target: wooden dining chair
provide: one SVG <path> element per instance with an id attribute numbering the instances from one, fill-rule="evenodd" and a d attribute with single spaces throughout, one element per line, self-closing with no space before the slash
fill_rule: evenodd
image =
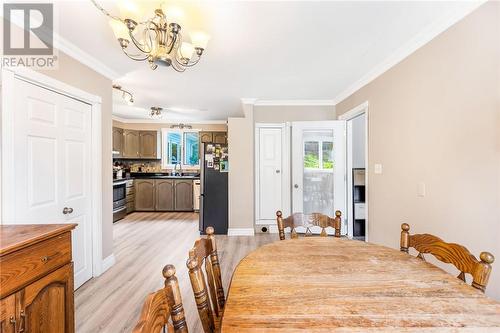
<path id="1" fill-rule="evenodd" d="M 161 332 L 184 333 L 188 332 L 178 281 L 175 275 L 176 271 L 174 265 L 166 265 L 163 269 L 163 275 L 165 279 L 164 288 L 148 295 L 144 303 L 139 320 L 132 333 L 156 333 Z"/>
<path id="2" fill-rule="evenodd" d="M 494 261 L 494 256 L 488 252 L 481 252 L 479 261 L 475 256 L 470 253 L 468 249 L 461 245 L 453 243 L 448 243 L 437 237 L 429 234 L 419 234 L 409 235 L 410 226 L 405 222 L 401 226 L 400 250 L 404 252 L 408 253 L 410 248 L 414 248 L 418 253 L 417 257 L 425 261 L 424 253 L 430 253 L 439 260 L 445 263 L 451 263 L 461 272 L 457 277 L 466 283 L 465 273 L 472 275 L 472 286 L 484 292 L 488 283 L 489 277 L 492 269 L 491 265 Z"/>
<path id="3" fill-rule="evenodd" d="M 213 227 L 208 227 L 206 230 L 207 237 L 199 239 L 195 242 L 194 246 L 189 252 L 189 257 L 187 261 L 187 266 L 189 270 L 189 275 L 202 326 L 205 333 L 213 333 L 220 328 L 220 323 L 225 303 L 225 299 L 217 250 Z M 203 273 L 203 265 L 205 269 Z"/>
<path id="4" fill-rule="evenodd" d="M 335 229 L 334 237 L 341 237 L 341 211 L 337 210 L 335 213 L 335 219 L 319 213 L 306 214 L 300 213 L 295 213 L 286 218 L 283 218 L 281 210 L 276 212 L 279 235 L 280 240 L 285 240 L 285 228 L 289 227 L 291 232 L 291 239 L 299 238 L 296 231 L 296 227 L 305 227 L 306 231 L 305 236 L 311 236 L 312 234 L 309 228 L 311 226 L 318 226 L 322 228 L 320 236 L 327 237 L 326 227 L 331 227 Z"/>

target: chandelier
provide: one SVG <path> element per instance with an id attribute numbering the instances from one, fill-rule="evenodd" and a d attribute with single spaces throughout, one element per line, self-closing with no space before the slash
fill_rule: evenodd
<path id="1" fill-rule="evenodd" d="M 129 105 L 133 105 L 134 103 L 134 99 L 132 93 L 124 89 L 119 85 L 117 84 L 113 84 L 112 87 L 117 90 L 121 92 L 122 92 L 122 97 L 125 102 Z"/>
<path id="2" fill-rule="evenodd" d="M 161 119 L 162 117 L 162 111 L 164 109 L 160 107 L 156 107 L 154 106 L 149 109 L 151 109 L 150 113 L 150 117 L 154 119 Z"/>
<path id="3" fill-rule="evenodd" d="M 94 0 L 91 0 L 96 7 L 107 16 L 111 18 L 110 24 L 122 50 L 130 59 L 137 61 L 147 61 L 151 69 L 155 70 L 159 66 L 170 67 L 179 72 L 183 72 L 189 67 L 196 65 L 199 61 L 205 49 L 209 39 L 208 35 L 202 32 L 197 31 L 190 34 L 191 39 L 191 43 L 183 40 L 183 34 L 181 33 L 180 16 L 175 8 L 169 9 L 156 8 L 153 16 L 143 21 L 135 20 L 131 17 L 134 10 L 139 8 L 130 0 L 123 1 L 128 8 L 127 14 L 131 16 L 123 18 L 112 15 L 101 6 Z M 172 15 L 165 15 L 170 13 L 171 11 Z"/>

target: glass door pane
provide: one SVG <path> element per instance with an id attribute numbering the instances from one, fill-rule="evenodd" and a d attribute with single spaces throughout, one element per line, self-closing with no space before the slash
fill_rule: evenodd
<path id="1" fill-rule="evenodd" d="M 334 215 L 334 192 L 333 163 L 333 130 L 305 130 L 302 135 L 304 148 L 303 153 L 303 203 L 303 213 L 307 214 L 314 213 L 320 213 L 332 216 Z"/>
<path id="2" fill-rule="evenodd" d="M 307 214 L 320 213 L 333 217 L 338 209 L 345 215 L 346 190 L 345 177 L 345 121 L 325 121 L 323 122 L 293 122 L 292 127 L 292 213 L 298 212 Z M 347 229 L 343 225 L 344 234 Z M 331 234 L 334 230 L 328 230 Z"/>

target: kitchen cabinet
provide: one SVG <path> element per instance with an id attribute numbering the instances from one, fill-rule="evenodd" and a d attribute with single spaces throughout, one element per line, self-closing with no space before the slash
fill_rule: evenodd
<path id="1" fill-rule="evenodd" d="M 139 136 L 140 136 L 139 143 L 139 154 L 140 158 L 144 158 L 155 159 L 159 157 L 158 146 L 160 145 L 158 144 L 159 138 L 158 131 L 140 131 Z"/>
<path id="2" fill-rule="evenodd" d="M 192 179 L 135 179 L 135 211 L 193 211 L 193 183 Z"/>
<path id="3" fill-rule="evenodd" d="M 115 127 L 113 127 L 112 136 L 112 145 L 113 157 L 116 158 L 122 157 L 123 151 L 123 139 L 124 141 L 123 133 L 123 129 Z"/>
<path id="4" fill-rule="evenodd" d="M 0 302 L 0 332 L 4 333 L 31 332 L 74 333 L 74 296 L 73 267 L 71 249 L 71 231 L 77 224 L 57 225 L 14 225 L 1 227 L 0 260 L 1 269 Z"/>
<path id="5" fill-rule="evenodd" d="M 113 158 L 122 158 L 145 159 L 157 159 L 161 158 L 161 139 L 158 131 L 143 131 L 124 129 L 113 127 Z"/>
<path id="6" fill-rule="evenodd" d="M 155 189 L 155 179 L 134 179 L 135 185 L 135 211 L 155 211 L 156 202 L 155 200 L 156 196 Z"/>
<path id="7" fill-rule="evenodd" d="M 193 184 L 192 180 L 175 179 L 175 194 L 174 211 L 193 211 Z"/>
<path id="8" fill-rule="evenodd" d="M 135 191 L 134 180 L 132 179 L 128 179 L 126 185 L 126 208 L 127 206 L 126 212 L 127 214 L 131 213 L 135 211 Z"/>
<path id="9" fill-rule="evenodd" d="M 157 179 L 156 182 L 156 211 L 175 211 L 175 206 L 174 202 L 175 198 L 175 183 L 174 179 Z"/>
<path id="10" fill-rule="evenodd" d="M 200 142 L 205 143 L 209 143 L 213 142 L 213 133 L 211 132 L 203 132 L 203 131 L 199 133 Z"/>
<path id="11" fill-rule="evenodd" d="M 125 129 L 124 131 L 123 129 L 123 150 L 122 157 L 125 158 L 138 158 L 140 157 L 139 152 L 139 144 L 140 140 L 139 135 L 139 131 L 133 130 L 129 130 Z"/>
<path id="12" fill-rule="evenodd" d="M 226 144 L 227 142 L 227 132 L 213 132 L 213 143 L 220 144 Z"/>

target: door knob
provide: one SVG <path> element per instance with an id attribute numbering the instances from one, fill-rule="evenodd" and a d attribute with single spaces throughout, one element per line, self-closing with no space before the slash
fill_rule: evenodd
<path id="1" fill-rule="evenodd" d="M 276 170 L 276 173 L 279 174 L 280 172 L 280 170 Z"/>
<path id="2" fill-rule="evenodd" d="M 297 188 L 295 189 L 299 188 L 299 185 L 298 184 L 294 184 L 294 188 Z"/>
<path id="3" fill-rule="evenodd" d="M 63 214 L 71 214 L 73 212 L 73 208 L 69 207 L 64 207 L 63 212 Z"/>

